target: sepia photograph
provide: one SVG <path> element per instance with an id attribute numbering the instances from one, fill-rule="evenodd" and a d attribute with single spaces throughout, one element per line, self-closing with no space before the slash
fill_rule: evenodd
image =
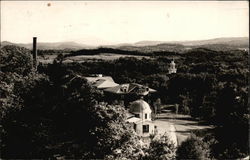
<path id="1" fill-rule="evenodd" d="M 249 56 L 249 1 L 177 1 L 134 1 L 130 0 L 118 1 L 62 1 L 58 0 L 48 1 L 15 1 L 0 0 L 0 7 L 1 34 L 0 61 L 0 159 L 41 159 L 62 160 L 66 159 L 131 160 L 249 160 L 250 131 Z"/>

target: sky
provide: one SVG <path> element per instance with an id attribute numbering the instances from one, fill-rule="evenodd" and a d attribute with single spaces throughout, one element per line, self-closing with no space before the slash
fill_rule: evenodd
<path id="1" fill-rule="evenodd" d="M 31 43 L 34 36 L 38 37 L 38 41 L 43 42 L 55 42 L 72 41 L 89 45 L 102 45 L 124 43 L 132 43 L 145 40 L 158 41 L 173 41 L 196 40 L 201 40 L 222 37 L 249 37 L 249 14 L 248 1 L 188 1 L 184 2 L 176 1 L 105 1 L 17 1 L 1 1 L 1 41 L 8 41 L 18 43 Z"/>

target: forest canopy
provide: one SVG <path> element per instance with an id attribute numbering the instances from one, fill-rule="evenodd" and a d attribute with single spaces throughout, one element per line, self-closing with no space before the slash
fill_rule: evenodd
<path id="1" fill-rule="evenodd" d="M 211 135 L 205 135 L 204 141 L 210 144 L 209 155 L 219 159 L 226 159 L 242 157 L 248 155 L 248 123 L 249 119 L 248 96 L 248 52 L 241 50 L 217 51 L 201 48 L 193 49 L 185 53 L 174 53 L 168 54 L 167 52 L 155 53 L 146 53 L 153 57 L 149 59 L 140 59 L 127 57 L 109 61 L 88 61 L 80 63 L 62 63 L 66 57 L 61 55 L 51 64 L 40 64 L 37 71 L 32 69 L 32 58 L 28 49 L 12 46 L 1 47 L 0 67 L 1 81 L 0 87 L 1 95 L 1 149 L 3 158 L 50 158 L 56 156 L 61 156 L 67 158 L 97 158 L 118 159 L 124 157 L 130 159 L 148 158 L 151 151 L 159 149 L 154 147 L 169 146 L 161 142 L 153 142 L 148 151 L 139 146 L 139 139 L 130 126 L 125 123 L 125 110 L 123 106 L 104 103 L 99 103 L 106 98 L 104 94 L 89 84 L 83 77 L 92 74 L 102 74 L 111 76 L 116 83 L 127 83 L 134 82 L 148 86 L 157 90 L 156 94 L 149 97 L 151 105 L 159 98 L 163 104 L 179 104 L 179 111 L 184 114 L 188 114 L 197 119 L 216 126 L 216 128 Z M 176 56 L 175 61 L 177 68 L 177 74 L 168 74 L 168 68 L 172 54 Z M 75 54 L 86 52 L 83 50 Z M 136 51 L 129 51 L 133 55 Z M 232 136 L 225 136 L 230 132 Z M 168 149 L 174 150 L 170 145 Z"/>

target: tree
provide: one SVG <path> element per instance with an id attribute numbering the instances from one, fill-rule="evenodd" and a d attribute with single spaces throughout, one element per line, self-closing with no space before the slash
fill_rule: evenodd
<path id="1" fill-rule="evenodd" d="M 88 84 L 86 80 L 80 76 L 73 73 L 62 77 L 61 84 L 56 84 L 49 80 L 46 76 L 39 74 L 32 74 L 22 79 L 22 81 L 16 83 L 13 90 L 15 94 L 19 99 L 19 108 L 15 110 L 13 105 L 8 109 L 1 122 L 3 128 L 2 133 L 2 156 L 5 158 L 50 158 L 56 155 L 67 158 L 78 158 L 91 159 L 96 158 L 100 159 L 114 157 L 112 158 L 126 157 L 130 159 L 135 159 L 143 153 L 140 147 L 139 139 L 134 133 L 130 125 L 126 123 L 125 112 L 124 108 L 118 105 L 112 106 L 104 104 L 96 104 L 100 96 L 100 92 Z"/>
<path id="2" fill-rule="evenodd" d="M 26 49 L 26 48 L 14 46 L 8 46 L 1 47 L 0 52 L 0 98 L 1 114 L 1 118 L 3 118 L 8 110 L 20 108 L 19 103 L 20 100 L 18 96 L 14 90 L 17 88 L 17 83 L 19 82 L 23 82 L 23 79 L 31 74 L 33 74 L 32 69 L 32 64 L 30 50 Z"/>
<path id="3" fill-rule="evenodd" d="M 42 125 L 43 121 L 39 122 L 40 117 L 41 119 L 41 114 L 43 114 L 44 110 L 41 106 L 47 106 L 44 95 L 46 95 L 45 89 L 47 88 L 48 81 L 47 77 L 43 75 L 39 75 L 35 73 L 30 73 L 30 74 L 20 79 L 16 80 L 11 91 L 11 95 L 6 98 L 7 103 L 4 103 L 1 109 L 4 113 L 1 117 L 2 134 L 1 135 L 2 140 L 1 147 L 2 153 L 2 157 L 11 158 L 24 158 L 30 154 L 34 154 L 32 155 L 35 156 L 36 152 L 39 152 L 36 147 L 32 146 L 36 143 L 37 146 L 43 146 L 41 142 L 46 139 L 41 139 L 39 135 L 44 134 L 46 125 Z M 30 142 L 34 141 L 34 143 Z"/>
<path id="4" fill-rule="evenodd" d="M 182 143 L 178 148 L 176 154 L 176 158 L 179 159 L 187 159 L 204 160 L 209 159 L 210 155 L 210 153 L 209 146 L 200 138 L 194 135 L 191 135 L 186 141 L 182 142 Z"/>
<path id="5" fill-rule="evenodd" d="M 167 136 L 163 135 L 160 139 L 155 139 L 151 140 L 150 144 L 148 149 L 145 150 L 145 156 L 141 159 L 146 160 L 170 160 L 175 159 L 175 153 L 176 149 L 174 143 L 170 141 L 170 140 Z"/>
<path id="6" fill-rule="evenodd" d="M 159 98 L 157 98 L 153 105 L 154 105 L 155 116 L 156 114 L 156 117 L 158 113 L 161 113 L 161 107 L 162 103 L 161 105 L 161 99 Z"/>
<path id="7" fill-rule="evenodd" d="M 189 110 L 190 101 L 191 101 L 189 97 L 189 94 L 185 95 L 187 96 L 183 95 L 179 95 L 180 107 L 180 112 L 184 114 L 190 114 L 190 108 Z"/>
<path id="8" fill-rule="evenodd" d="M 215 111 L 216 122 L 215 137 L 218 142 L 212 149 L 215 156 L 216 157 L 224 159 L 232 159 L 241 158 L 247 155 L 249 150 L 249 145 L 248 141 L 249 137 L 249 123 L 250 115 L 248 110 L 247 101 L 247 91 L 243 88 L 237 88 L 235 84 L 231 83 L 226 85 L 219 91 L 218 98 L 216 104 L 216 113 Z"/>
<path id="9" fill-rule="evenodd" d="M 139 138 L 135 134 L 131 125 L 125 122 L 126 121 L 125 110 L 124 108 L 118 105 L 97 105 L 93 111 L 92 114 L 94 124 L 94 128 L 90 129 L 90 135 L 94 135 L 90 142 L 94 150 L 95 155 L 96 153 L 96 158 L 119 159 L 127 158 L 128 159 L 137 159 L 143 155 L 143 152 L 140 143 Z"/>
<path id="10" fill-rule="evenodd" d="M 7 73 L 16 73 L 24 76 L 28 74 L 32 69 L 31 53 L 30 50 L 27 49 L 22 47 L 12 46 L 5 46 L 0 49 L 0 67 L 2 72 Z"/>
<path id="11" fill-rule="evenodd" d="M 61 52 L 60 55 L 59 53 L 55 59 L 54 59 L 53 63 L 58 63 L 62 64 L 63 59 L 64 61 L 64 56 Z"/>

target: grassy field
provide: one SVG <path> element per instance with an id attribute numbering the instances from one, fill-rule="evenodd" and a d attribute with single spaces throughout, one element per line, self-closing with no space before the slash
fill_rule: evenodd
<path id="1" fill-rule="evenodd" d="M 99 60 L 97 59 L 104 60 L 113 60 L 118 59 L 124 57 L 132 57 L 140 59 L 145 58 L 151 58 L 148 56 L 137 56 L 131 55 L 115 54 L 106 53 L 102 53 L 98 55 L 85 55 L 70 57 L 66 58 L 73 61 L 79 61 L 94 60 Z"/>
<path id="2" fill-rule="evenodd" d="M 157 127 L 162 133 L 169 130 L 167 127 L 171 126 L 172 124 L 175 128 L 175 132 L 177 139 L 177 141 L 178 145 L 179 145 L 189 137 L 192 132 L 195 132 L 204 130 L 208 130 L 213 128 L 213 126 L 209 125 L 202 125 L 197 121 L 193 119 L 189 116 L 188 115 L 184 115 L 169 113 L 163 113 L 158 115 L 158 120 L 157 118 L 154 122 Z"/>
<path id="3" fill-rule="evenodd" d="M 45 55 L 44 57 L 38 56 L 38 61 L 41 63 L 48 64 L 49 63 L 53 63 L 53 60 L 58 56 L 56 55 Z"/>
<path id="4" fill-rule="evenodd" d="M 77 62 L 93 61 L 98 60 L 104 60 L 106 61 L 113 60 L 126 57 L 133 57 L 138 59 L 147 58 L 152 58 L 148 56 L 142 56 L 128 55 L 118 54 L 104 53 L 100 53 L 102 54 L 94 55 L 84 55 L 68 57 L 65 59 L 64 63 Z M 44 63 L 52 63 L 53 61 L 56 57 L 56 55 L 45 55 L 45 58 L 39 57 L 39 62 Z"/>

